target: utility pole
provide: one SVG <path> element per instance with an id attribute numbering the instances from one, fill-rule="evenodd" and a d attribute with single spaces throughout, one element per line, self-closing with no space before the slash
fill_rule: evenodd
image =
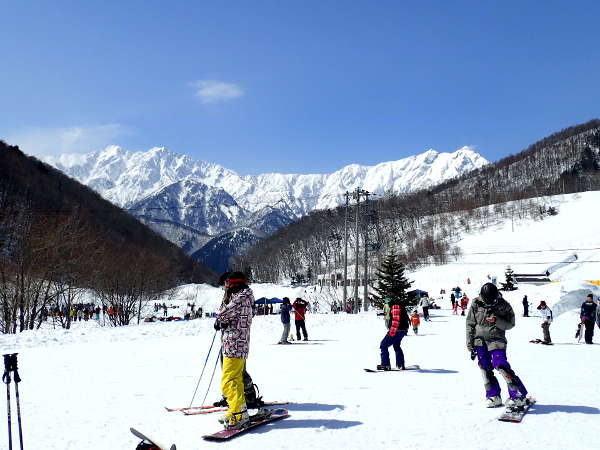
<path id="1" fill-rule="evenodd" d="M 343 298 L 342 311 L 345 311 L 347 299 L 347 295 L 348 255 L 348 219 L 349 201 L 350 193 L 346 190 L 345 197 L 345 208 L 344 237 L 344 261 L 343 294 Z"/>
<path id="2" fill-rule="evenodd" d="M 361 191 L 365 197 L 364 210 L 365 211 L 364 218 L 364 289 L 363 310 L 367 312 L 369 303 L 368 298 L 368 235 L 369 223 L 370 219 L 368 205 L 369 197 L 370 193 L 367 191 Z"/>
<path id="3" fill-rule="evenodd" d="M 355 230 L 355 271 L 354 288 L 353 311 L 354 313 L 358 313 L 358 309 L 359 301 L 358 297 L 359 277 L 359 271 L 358 267 L 359 259 L 359 243 L 360 239 L 359 232 L 359 224 L 360 200 L 361 190 L 357 187 L 354 195 L 356 200 L 356 207 Z"/>

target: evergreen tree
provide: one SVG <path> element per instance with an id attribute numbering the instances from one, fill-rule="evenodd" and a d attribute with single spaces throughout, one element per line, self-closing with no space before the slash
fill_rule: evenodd
<path id="1" fill-rule="evenodd" d="M 505 273 L 506 281 L 505 283 L 501 283 L 502 285 L 502 290 L 509 291 L 510 291 L 518 289 L 515 287 L 516 280 L 514 276 L 514 272 L 511 268 L 510 266 L 507 266 Z"/>
<path id="2" fill-rule="evenodd" d="M 412 283 L 405 277 L 405 267 L 403 263 L 399 261 L 398 256 L 392 249 L 386 257 L 382 265 L 377 271 L 376 275 L 378 279 L 377 286 L 374 288 L 377 293 L 376 298 L 380 300 L 387 298 L 398 298 L 406 307 L 416 304 L 416 298 L 409 298 L 407 291 L 410 287 Z"/>

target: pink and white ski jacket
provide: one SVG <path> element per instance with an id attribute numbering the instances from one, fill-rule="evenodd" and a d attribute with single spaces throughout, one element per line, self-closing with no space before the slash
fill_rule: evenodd
<path id="1" fill-rule="evenodd" d="M 234 358 L 247 359 L 249 351 L 250 331 L 253 313 L 254 297 L 251 289 L 248 288 L 231 295 L 230 302 L 221 309 L 217 315 L 217 322 L 222 325 L 227 324 L 223 332 L 222 350 L 224 356 Z"/>

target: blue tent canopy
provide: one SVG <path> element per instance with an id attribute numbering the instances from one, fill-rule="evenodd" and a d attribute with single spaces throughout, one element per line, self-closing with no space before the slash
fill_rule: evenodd
<path id="1" fill-rule="evenodd" d="M 262 297 L 258 299 L 255 302 L 256 305 L 263 305 L 270 304 L 268 305 L 282 303 L 284 302 L 280 299 L 276 298 L 270 298 Z"/>

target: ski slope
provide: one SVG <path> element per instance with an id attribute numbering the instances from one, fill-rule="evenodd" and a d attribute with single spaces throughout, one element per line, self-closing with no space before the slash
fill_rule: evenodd
<path id="1" fill-rule="evenodd" d="M 494 421 L 500 411 L 483 408 L 484 392 L 477 364 L 471 361 L 464 345 L 464 317 L 451 315 L 449 309 L 434 311 L 431 322 L 422 324 L 419 336 L 409 335 L 402 342 L 408 364 L 420 364 L 421 371 L 367 374 L 361 369 L 378 364 L 378 345 L 385 332 L 383 321 L 372 312 L 355 315 L 311 314 L 306 318 L 311 341 L 287 346 L 275 345 L 282 329 L 277 316 L 257 316 L 253 322 L 251 352 L 247 367 L 266 400 L 290 400 L 291 417 L 222 445 L 226 448 L 262 449 L 267 448 L 295 449 L 306 446 L 317 449 L 344 448 L 452 448 L 497 449 L 508 447 L 570 448 L 583 430 L 596 428 L 600 415 L 600 387 L 594 378 L 600 371 L 600 345 L 575 344 L 574 335 L 577 318 L 575 313 L 562 314 L 550 328 L 556 345 L 549 347 L 527 343 L 530 339 L 541 336 L 539 318 L 519 318 L 515 329 L 509 333 L 508 359 L 538 402 L 520 425 Z M 27 448 L 64 449 L 133 449 L 137 443 L 127 428 L 135 427 L 165 443 L 176 442 L 179 449 L 199 449 L 219 445 L 201 441 L 201 435 L 219 429 L 216 415 L 190 416 L 166 412 L 162 406 L 188 406 L 214 333 L 210 318 L 186 322 L 150 323 L 110 331 L 83 322 L 70 332 L 81 343 L 62 343 L 60 334 L 38 331 L 36 337 L 24 341 L 2 337 L 3 351 L 19 351 L 23 423 Z M 215 360 L 211 357 L 194 403 L 202 402 Z M 219 398 L 218 371 L 207 398 L 211 402 Z M 517 290 L 510 298 L 517 308 L 520 298 Z M 6 428 L 1 427 L 0 441 L 6 443 Z"/>
<path id="2" fill-rule="evenodd" d="M 189 416 L 164 411 L 164 406 L 189 406 L 214 333 L 212 319 L 135 325 L 118 328 L 101 327 L 93 321 L 76 323 L 70 331 L 48 328 L 0 337 L 2 353 L 19 352 L 20 391 L 26 449 L 134 449 L 138 440 L 128 432 L 130 425 L 166 444 L 176 443 L 180 450 L 213 448 L 276 449 L 358 449 L 381 448 L 440 449 L 572 448 L 594 438 L 585 431 L 595 429 L 600 419 L 600 386 L 595 379 L 600 372 L 600 345 L 580 345 L 574 338 L 578 317 L 579 293 L 600 289 L 584 280 L 600 280 L 600 264 L 593 262 L 569 265 L 551 276 L 555 282 L 544 286 L 525 285 L 505 294 L 517 313 L 517 326 L 508 333 L 508 359 L 537 402 L 520 425 L 495 421 L 501 410 L 483 408 L 484 392 L 480 372 L 466 350 L 464 317 L 451 315 L 448 295 L 438 302 L 443 309 L 432 311 L 432 322 L 422 323 L 418 337 L 410 333 L 402 342 L 407 364 L 420 364 L 419 371 L 368 374 L 362 369 L 379 363 L 379 343 L 386 331 L 382 319 L 373 310 L 359 314 L 307 314 L 309 341 L 287 346 L 276 345 L 282 329 L 278 316 L 256 316 L 253 322 L 248 369 L 266 400 L 289 400 L 290 417 L 223 444 L 203 442 L 201 435 L 218 430 L 217 415 Z M 439 290 L 459 285 L 472 298 L 489 274 L 503 281 L 507 262 L 517 272 L 534 272 L 564 259 L 576 247 L 581 261 L 600 261 L 597 208 L 600 193 L 592 192 L 553 200 L 559 203 L 559 215 L 537 222 L 506 224 L 464 237 L 460 244 L 465 255 L 456 263 L 424 269 L 408 274 L 414 285 L 438 297 Z M 530 345 L 529 340 L 543 337 L 539 317 L 522 318 L 521 298 L 527 293 L 534 313 L 540 299 L 560 311 L 550 329 L 555 346 Z M 183 309 L 190 300 L 210 313 L 220 301 L 221 291 L 207 286 L 183 286 L 170 301 Z M 209 390 L 208 385 L 216 359 L 216 347 L 211 355 L 194 403 L 211 403 L 219 398 L 219 368 Z M 305 289 L 272 285 L 253 285 L 256 297 L 302 296 Z M 0 447 L 7 443 L 6 425 L 0 428 Z M 325 293 L 308 293 L 309 300 Z M 595 341 L 600 343 L 600 330 L 596 329 Z M 13 444 L 17 442 L 15 416 Z M 504 399 L 507 390 L 501 380 Z"/>

